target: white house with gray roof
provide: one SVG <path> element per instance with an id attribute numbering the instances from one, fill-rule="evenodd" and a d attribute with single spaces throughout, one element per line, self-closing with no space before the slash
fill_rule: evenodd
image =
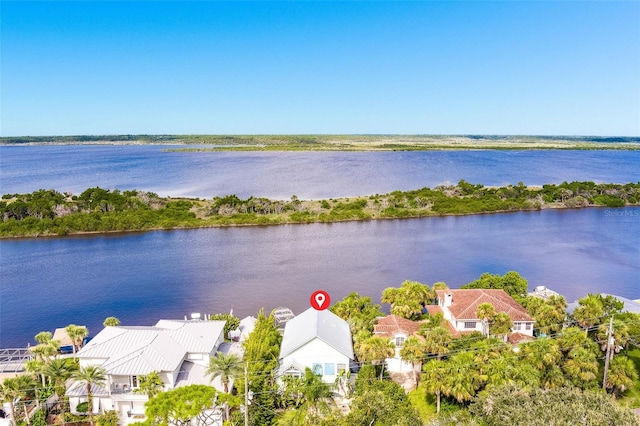
<path id="1" fill-rule="evenodd" d="M 223 387 L 218 377 L 211 383 L 206 373 L 210 358 L 216 354 L 224 340 L 223 333 L 225 321 L 203 321 L 161 320 L 154 326 L 126 326 L 106 327 L 79 351 L 77 355 L 81 367 L 92 365 L 100 366 L 105 369 L 106 375 L 105 387 L 94 387 L 94 412 L 99 413 L 109 410 L 117 410 L 121 425 L 144 419 L 144 405 L 148 398 L 145 394 L 133 393 L 139 386 L 138 376 L 158 372 L 166 390 L 193 384 L 210 384 L 222 391 Z M 79 403 L 87 400 L 85 385 L 81 383 L 74 383 L 67 391 L 72 412 Z"/>
<path id="2" fill-rule="evenodd" d="M 322 375 L 322 380 L 326 383 L 333 384 L 339 373 L 350 368 L 350 364 L 354 358 L 351 333 L 348 323 L 328 310 L 319 311 L 314 308 L 310 308 L 299 315 L 291 319 L 286 323 L 279 357 L 280 366 L 277 371 L 278 375 L 292 375 L 299 376 L 303 375 L 306 367 L 310 368 L 316 373 Z"/>

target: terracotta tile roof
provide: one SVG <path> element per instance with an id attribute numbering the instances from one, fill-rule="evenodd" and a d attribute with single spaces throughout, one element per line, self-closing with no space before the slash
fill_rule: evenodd
<path id="1" fill-rule="evenodd" d="M 511 344 L 517 344 L 530 341 L 535 339 L 534 337 L 517 332 L 512 332 L 514 333 L 509 334 L 507 338 L 507 342 Z"/>
<path id="2" fill-rule="evenodd" d="M 525 309 L 503 290 L 499 289 L 450 289 L 446 290 L 436 290 L 439 299 L 444 300 L 446 294 L 451 294 L 453 297 L 452 304 L 447 308 L 457 320 L 470 319 L 478 319 L 476 314 L 478 305 L 485 303 L 491 304 L 495 309 L 496 313 L 504 312 L 510 317 L 512 321 L 534 321 L 532 317 L 527 313 Z"/>
<path id="3" fill-rule="evenodd" d="M 435 305 L 428 305 L 426 306 L 425 307 L 429 315 L 433 316 L 437 314 L 438 313 L 444 314 L 444 313 L 440 307 L 441 306 Z"/>
<path id="4" fill-rule="evenodd" d="M 389 316 L 378 318 L 377 322 L 374 326 L 374 334 L 377 335 L 391 338 L 400 332 L 407 334 L 409 336 L 416 334 L 420 327 L 420 323 L 413 321 L 394 315 L 389 315 Z"/>

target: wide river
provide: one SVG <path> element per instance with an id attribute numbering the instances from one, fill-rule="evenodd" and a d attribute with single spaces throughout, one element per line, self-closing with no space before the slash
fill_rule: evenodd
<path id="1" fill-rule="evenodd" d="M 442 280 L 454 288 L 477 278 L 482 272 L 503 273 L 514 269 L 528 279 L 530 287 L 545 285 L 561 292 L 570 302 L 590 292 L 606 292 L 640 299 L 640 208 L 608 209 L 591 209 L 346 223 L 210 229 L 42 239 L 0 240 L 0 347 L 25 346 L 37 332 L 76 323 L 87 325 L 94 335 L 106 316 L 117 316 L 126 325 L 151 325 L 161 318 L 180 318 L 192 312 L 228 312 L 232 307 L 236 316 L 255 314 L 260 307 L 289 306 L 296 314 L 308 307 L 310 294 L 317 289 L 326 289 L 335 301 L 354 291 L 371 296 L 377 302 L 383 289 L 409 279 L 431 284 Z M 576 180 L 607 182 L 640 182 L 640 152 L 610 151 L 494 151 L 351 153 L 167 153 L 158 146 L 0 146 L 0 193 L 30 192 L 43 187 L 78 193 L 88 187 L 152 190 L 162 195 L 207 197 L 230 194 L 276 198 L 327 198 L 388 192 L 397 189 L 412 189 L 460 180 L 491 185 L 522 182 L 529 185 Z"/>

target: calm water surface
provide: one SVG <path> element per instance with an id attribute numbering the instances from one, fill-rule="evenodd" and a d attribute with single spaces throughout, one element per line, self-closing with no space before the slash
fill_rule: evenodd
<path id="1" fill-rule="evenodd" d="M 531 287 L 544 284 L 564 294 L 571 301 L 588 293 L 602 291 L 640 299 L 640 208 L 575 210 L 350 223 L 211 229 L 49 239 L 0 240 L 0 347 L 23 346 L 38 332 L 73 323 L 88 325 L 92 333 L 99 331 L 105 316 L 118 316 L 124 324 L 153 324 L 158 318 L 180 318 L 191 312 L 226 312 L 232 307 L 239 316 L 254 314 L 263 305 L 267 310 L 283 305 L 299 312 L 307 308 L 310 292 L 325 288 L 336 301 L 354 290 L 378 300 L 382 290 L 408 279 L 429 283 L 444 281 L 454 288 L 477 278 L 482 272 L 503 273 L 515 269 L 528 279 Z M 489 185 L 523 182 L 529 185 L 576 180 L 611 182 L 640 181 L 640 152 L 594 151 L 505 151 L 349 153 L 165 153 L 160 146 L 56 146 L 0 147 L 0 193 L 30 192 L 44 187 L 77 193 L 89 187 L 150 190 L 163 195 L 208 197 L 233 193 L 242 196 L 324 198 L 381 193 L 399 189 L 414 189 L 462 179 Z"/>
<path id="2" fill-rule="evenodd" d="M 240 316 L 254 314 L 262 306 L 269 310 L 281 305 L 290 307 L 297 313 L 307 308 L 309 295 L 316 289 L 326 289 L 336 301 L 352 291 L 371 296 L 378 301 L 382 290 L 408 279 L 429 283 L 445 281 L 453 288 L 471 281 L 484 272 L 501 273 L 516 270 L 529 280 L 530 286 L 546 285 L 562 293 L 571 301 L 590 292 L 607 292 L 633 298 L 640 298 L 640 208 L 591 209 L 384 221 L 176 231 L 108 236 L 1 241 L 2 275 L 1 346 L 22 346 L 39 331 L 74 323 L 86 324 L 94 332 L 99 330 L 105 317 L 115 315 L 126 324 L 151 324 L 160 318 L 180 318 L 191 312 L 226 312 L 231 308 Z"/>
<path id="3" fill-rule="evenodd" d="M 286 199 L 295 194 L 302 199 L 316 199 L 385 193 L 395 190 L 412 190 L 448 182 L 457 183 L 460 179 L 487 185 L 517 184 L 520 180 L 529 186 L 577 180 L 619 183 L 640 182 L 640 151 L 451 151 L 429 152 L 231 152 L 179 153 L 163 151 L 167 146 L 73 146 L 0 146 L 0 164 L 2 171 L 0 193 L 23 193 L 50 188 L 78 193 L 90 187 L 149 190 L 164 196 L 186 196 L 207 198 L 235 194 L 243 198 L 251 196 Z"/>

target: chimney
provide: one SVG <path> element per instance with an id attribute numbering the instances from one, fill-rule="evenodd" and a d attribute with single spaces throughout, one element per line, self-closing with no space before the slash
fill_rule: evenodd
<path id="1" fill-rule="evenodd" d="M 445 293 L 444 300 L 444 307 L 448 307 L 452 305 L 453 301 L 453 297 L 452 293 Z"/>

